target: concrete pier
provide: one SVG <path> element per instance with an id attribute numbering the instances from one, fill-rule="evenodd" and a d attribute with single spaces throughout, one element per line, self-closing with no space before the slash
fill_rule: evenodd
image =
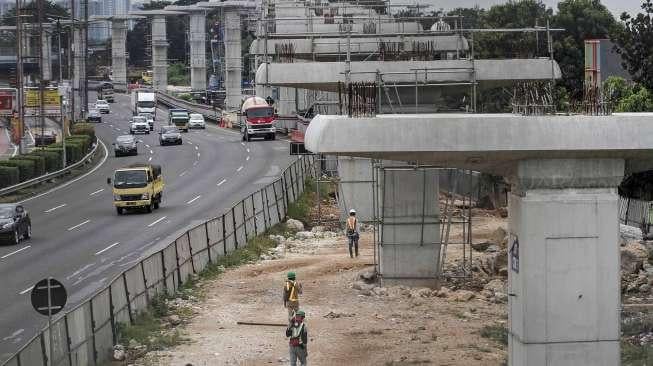
<path id="1" fill-rule="evenodd" d="M 653 168 L 653 136 L 652 113 L 631 113 L 606 116 L 522 116 L 506 114 L 471 114 L 381 115 L 375 117 L 353 118 L 320 115 L 311 122 L 305 136 L 306 148 L 315 153 L 413 162 L 417 166 L 429 165 L 470 169 L 505 176 L 511 184 L 508 264 L 509 326 L 509 365 L 559 366 L 586 365 L 615 366 L 620 364 L 619 322 L 620 304 L 617 186 L 625 175 Z M 409 198 L 420 194 L 419 180 L 407 174 L 396 178 L 396 183 L 384 182 L 385 191 L 394 194 L 407 205 L 402 213 L 410 217 L 416 214 Z M 420 251 L 410 253 L 410 246 L 397 247 L 404 277 L 418 276 L 426 254 Z M 416 240 L 413 231 L 395 231 L 396 242 L 402 243 Z M 380 250 L 381 265 L 388 250 L 385 245 Z M 389 266 L 380 266 L 382 278 Z"/>
<path id="2" fill-rule="evenodd" d="M 52 50 L 51 44 L 52 40 L 52 35 L 49 31 L 44 29 L 44 31 L 41 35 L 42 43 L 42 60 L 43 76 L 43 80 L 47 81 L 52 80 L 52 54 L 51 50 Z"/>
<path id="3" fill-rule="evenodd" d="M 510 198 L 510 226 L 508 291 L 509 295 L 509 337 L 510 365 L 558 365 L 562 366 L 583 365 L 619 365 L 620 273 L 617 212 L 618 208 L 618 196 L 615 187 L 621 182 L 624 172 L 624 159 L 551 159 L 547 160 L 525 160 L 518 163 L 515 175 L 509 178 L 513 187 Z"/>
<path id="4" fill-rule="evenodd" d="M 168 84 L 167 79 L 167 68 L 168 64 L 167 55 L 168 42 L 166 36 L 166 21 L 164 15 L 156 15 L 152 17 L 152 26 L 151 30 L 152 40 L 152 60 L 153 80 L 152 85 L 155 90 L 161 92 L 165 92 Z"/>
<path id="5" fill-rule="evenodd" d="M 241 21 L 238 8 L 224 8 L 224 23 L 225 67 L 225 87 L 226 91 L 225 110 L 235 110 L 240 107 L 242 96 L 242 92 L 241 88 L 242 82 L 241 27 Z"/>
<path id="6" fill-rule="evenodd" d="M 127 78 L 126 55 L 126 50 L 127 28 L 125 20 L 116 19 L 112 21 L 111 33 L 112 31 L 112 67 L 113 87 L 115 91 L 127 92 Z"/>
<path id="7" fill-rule="evenodd" d="M 189 18 L 190 16 L 190 33 L 189 37 L 190 41 L 190 58 L 191 86 L 192 90 L 205 91 L 206 89 L 206 17 L 204 8 L 199 10 L 191 12 Z"/>

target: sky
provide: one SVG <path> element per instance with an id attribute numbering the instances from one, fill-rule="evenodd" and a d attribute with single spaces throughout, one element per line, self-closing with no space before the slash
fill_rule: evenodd
<path id="1" fill-rule="evenodd" d="M 417 2 L 421 4 L 431 4 L 433 11 L 440 8 L 449 9 L 457 7 L 472 7 L 478 4 L 481 8 L 488 8 L 494 5 L 505 3 L 505 0 L 418 0 Z M 633 15 L 641 11 L 642 0 L 602 0 L 602 3 L 618 18 L 623 11 L 625 11 Z M 557 10 L 557 3 L 560 1 L 552 0 L 542 0 L 547 6 Z M 408 1 L 405 3 L 409 3 L 413 1 Z"/>

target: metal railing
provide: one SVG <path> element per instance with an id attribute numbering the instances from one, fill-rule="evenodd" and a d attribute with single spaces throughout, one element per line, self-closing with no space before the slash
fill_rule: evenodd
<path id="1" fill-rule="evenodd" d="M 150 300 L 159 294 L 174 294 L 192 275 L 200 272 L 219 258 L 247 244 L 248 240 L 264 232 L 285 218 L 289 204 L 295 201 L 303 193 L 305 179 L 313 175 L 314 157 L 304 156 L 296 160 L 272 183 L 258 190 L 236 203 L 228 210 L 220 215 L 188 229 L 175 240 L 116 276 L 111 282 L 88 299 L 54 320 L 51 329 L 45 328 L 2 365 L 7 366 L 47 366 L 49 354 L 49 332 L 53 332 L 52 366 L 75 366 L 100 365 L 111 360 L 113 346 L 119 341 L 119 324 L 132 324 L 136 315 L 146 309 Z"/>
<path id="2" fill-rule="evenodd" d="M 653 224 L 651 220 L 653 217 L 651 209 L 653 205 L 653 202 L 623 197 L 619 197 L 619 220 L 621 224 L 637 227 L 648 232 L 648 228 Z"/>
<path id="3" fill-rule="evenodd" d="M 222 115 L 221 113 L 221 109 L 214 109 L 212 106 L 190 102 L 182 99 L 176 98 L 165 93 L 157 92 L 157 102 L 165 105 L 169 107 L 182 108 L 188 109 L 192 113 L 198 113 L 203 114 L 205 118 L 218 122 L 220 121 Z"/>
<path id="4" fill-rule="evenodd" d="M 91 159 L 96 152 L 98 147 L 101 143 L 98 138 L 92 149 L 88 154 L 78 161 L 64 168 L 51 173 L 47 173 L 38 177 L 30 179 L 20 183 L 0 189 L 0 196 L 10 194 L 22 189 L 30 187 L 41 183 L 65 174 L 74 169 L 84 164 Z"/>

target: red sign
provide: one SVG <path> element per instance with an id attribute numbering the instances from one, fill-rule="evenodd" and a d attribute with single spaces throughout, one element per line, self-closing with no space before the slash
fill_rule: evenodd
<path id="1" fill-rule="evenodd" d="M 15 89 L 5 89 L 0 91 L 0 115 L 12 115 L 13 109 L 13 103 L 15 96 Z"/>

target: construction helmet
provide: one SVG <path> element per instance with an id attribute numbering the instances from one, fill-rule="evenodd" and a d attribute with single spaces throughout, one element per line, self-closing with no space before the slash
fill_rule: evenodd
<path id="1" fill-rule="evenodd" d="M 305 317 L 305 312 L 303 310 L 299 310 L 295 312 L 295 315 L 298 316 Z"/>
<path id="2" fill-rule="evenodd" d="M 287 278 L 290 279 L 294 280 L 296 277 L 296 276 L 295 272 L 291 272 L 293 271 L 287 273 Z"/>
<path id="3" fill-rule="evenodd" d="M 350 209 L 349 214 L 356 214 L 356 210 L 354 209 Z"/>

